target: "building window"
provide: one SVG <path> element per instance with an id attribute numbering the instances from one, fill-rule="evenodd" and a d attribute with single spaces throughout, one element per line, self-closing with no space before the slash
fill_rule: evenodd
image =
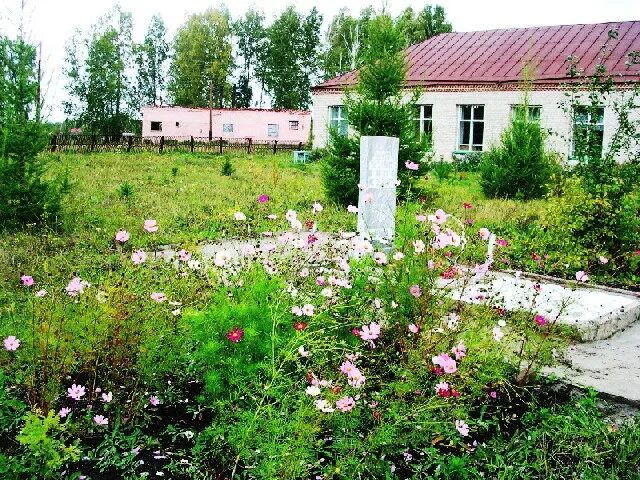
<path id="1" fill-rule="evenodd" d="M 426 137 L 430 143 L 432 136 L 432 115 L 433 105 L 416 105 L 416 115 L 415 119 L 416 123 L 416 133 L 419 138 L 423 138 Z"/>
<path id="2" fill-rule="evenodd" d="M 180 126 L 180 123 L 179 122 L 175 122 L 175 126 L 178 127 Z"/>
<path id="3" fill-rule="evenodd" d="M 162 130 L 162 122 L 156 121 L 151 121 L 151 131 L 156 131 L 161 132 Z"/>
<path id="4" fill-rule="evenodd" d="M 463 151 L 483 151 L 484 121 L 484 105 L 459 105 L 459 133 L 458 150 Z"/>
<path id="5" fill-rule="evenodd" d="M 268 124 L 268 132 L 267 130 L 268 137 L 278 137 L 279 129 L 279 128 L 278 124 Z"/>
<path id="6" fill-rule="evenodd" d="M 333 130 L 334 129 L 342 136 L 347 136 L 348 132 L 348 122 L 346 117 L 346 113 L 343 106 L 339 105 L 334 106 L 329 106 L 329 128 Z"/>
<path id="7" fill-rule="evenodd" d="M 299 128 L 299 121 L 291 120 L 289 122 L 289 129 L 292 130 L 298 130 Z"/>
<path id="8" fill-rule="evenodd" d="M 525 110 L 525 105 L 512 105 L 511 110 L 511 117 L 513 121 L 521 114 L 525 120 L 533 122 L 540 123 L 541 113 L 541 106 L 537 105 L 527 105 Z"/>
<path id="9" fill-rule="evenodd" d="M 576 106 L 574 109 L 573 123 L 572 156 L 575 158 L 595 158 L 602 157 L 604 130 L 604 107 L 584 106 Z"/>
<path id="10" fill-rule="evenodd" d="M 233 124 L 223 124 L 223 133 L 232 133 L 234 132 L 234 128 Z"/>

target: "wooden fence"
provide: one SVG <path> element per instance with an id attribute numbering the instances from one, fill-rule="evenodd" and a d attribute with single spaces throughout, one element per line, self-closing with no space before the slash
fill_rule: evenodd
<path id="1" fill-rule="evenodd" d="M 274 141 L 261 141 L 248 138 L 244 139 L 216 137 L 209 141 L 208 137 L 147 137 L 82 135 L 52 135 L 49 146 L 49 152 L 89 153 L 96 152 L 140 152 L 145 151 L 162 153 L 167 152 L 197 152 L 221 154 L 226 153 L 270 153 L 275 154 L 281 151 L 301 150 L 307 146 L 301 142 L 294 143 Z"/>

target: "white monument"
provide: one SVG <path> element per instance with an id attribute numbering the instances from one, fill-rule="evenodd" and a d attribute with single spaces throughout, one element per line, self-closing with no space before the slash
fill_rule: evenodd
<path id="1" fill-rule="evenodd" d="M 372 136 L 362 136 L 360 140 L 360 174 L 357 229 L 361 236 L 369 237 L 372 241 L 391 245 L 395 232 L 396 195 L 399 145 L 399 139 L 394 137 Z"/>

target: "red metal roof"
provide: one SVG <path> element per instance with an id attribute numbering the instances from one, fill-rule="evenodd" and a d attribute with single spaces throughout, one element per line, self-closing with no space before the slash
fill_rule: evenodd
<path id="1" fill-rule="evenodd" d="M 410 46 L 405 53 L 408 68 L 407 85 L 425 85 L 498 84 L 522 81 L 522 68 L 530 58 L 535 66 L 533 83 L 559 83 L 568 81 L 569 56 L 576 58 L 578 69 L 591 74 L 595 65 L 601 62 L 603 45 L 607 42 L 611 29 L 617 29 L 618 37 L 610 40 L 604 62 L 607 72 L 618 81 L 640 80 L 640 64 L 627 65 L 630 50 L 640 51 L 640 21 L 625 21 L 604 23 L 506 29 L 440 34 L 421 43 Z M 314 89 L 334 89 L 355 83 L 357 72 L 351 71 L 317 85 Z"/>

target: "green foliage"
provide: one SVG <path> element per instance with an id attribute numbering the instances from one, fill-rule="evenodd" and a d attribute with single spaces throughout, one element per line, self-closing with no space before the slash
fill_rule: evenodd
<path id="1" fill-rule="evenodd" d="M 440 5 L 434 6 L 427 4 L 423 9 L 416 13 L 411 7 L 407 7 L 396 20 L 397 27 L 403 34 L 406 46 L 418 43 L 441 33 L 447 33 L 452 31 L 452 24 L 447 20 L 445 9 Z"/>
<path id="2" fill-rule="evenodd" d="M 428 149 L 428 139 L 421 139 L 416 136 L 414 115 L 419 92 L 416 92 L 408 102 L 403 100 L 401 90 L 406 74 L 406 68 L 401 50 L 403 46 L 403 40 L 401 34 L 394 26 L 392 19 L 386 15 L 382 15 L 370 21 L 368 42 L 363 54 L 366 65 L 359 70 L 359 81 L 355 91 L 348 92 L 345 104 L 350 126 L 357 132 L 354 140 L 341 140 L 336 132 L 331 133 L 330 144 L 331 157 L 324 165 L 323 178 L 325 189 L 332 201 L 342 204 L 355 204 L 357 200 L 357 186 L 359 175 L 359 164 L 356 160 L 359 156 L 359 137 L 363 135 L 386 136 L 398 137 L 400 142 L 398 161 L 398 177 L 403 187 L 402 195 L 405 197 L 420 196 L 416 180 L 428 170 L 425 155 Z M 420 166 L 416 172 L 405 167 L 406 162 L 415 162 Z M 347 187 L 346 180 L 355 179 L 353 186 Z"/>
<path id="3" fill-rule="evenodd" d="M 224 176 L 231 176 L 234 172 L 235 170 L 232 164 L 230 157 L 226 156 L 224 159 L 223 164 L 221 170 L 221 175 Z"/>
<path id="4" fill-rule="evenodd" d="M 132 199 L 134 195 L 134 187 L 128 182 L 126 181 L 124 182 L 118 186 L 117 192 L 119 197 L 124 200 L 128 201 Z"/>
<path id="5" fill-rule="evenodd" d="M 137 114 L 136 109 L 140 102 L 134 102 L 135 94 L 127 77 L 133 64 L 132 19 L 131 13 L 122 11 L 116 7 L 104 16 L 87 32 L 77 31 L 69 42 L 66 49 L 66 73 L 68 80 L 66 87 L 70 100 L 65 103 L 65 113 L 74 118 L 91 133 L 108 136 L 118 136 L 134 127 L 133 117 Z"/>
<path id="6" fill-rule="evenodd" d="M 456 165 L 454 163 L 441 160 L 440 161 L 432 162 L 431 165 L 431 171 L 438 180 L 442 181 L 450 179 L 455 173 L 456 169 Z"/>
<path id="7" fill-rule="evenodd" d="M 538 123 L 527 119 L 524 115 L 519 113 L 512 121 L 510 125 L 501 135 L 501 142 L 499 146 L 494 146 L 484 154 L 480 167 L 482 189 L 486 195 L 491 197 L 514 198 L 526 200 L 544 197 L 547 192 L 548 186 L 551 176 L 554 172 L 553 157 L 546 153 L 544 149 L 544 134 Z"/>
<path id="8" fill-rule="evenodd" d="M 80 451 L 76 443 L 67 444 L 65 438 L 66 426 L 60 422 L 60 418 L 52 410 L 46 416 L 38 413 L 29 412 L 25 418 L 25 424 L 17 438 L 21 445 L 25 446 L 27 452 L 22 461 L 29 473 L 43 479 L 59 478 L 59 469 L 69 462 L 77 461 L 80 457 Z"/>
<path id="9" fill-rule="evenodd" d="M 203 107 L 209 105 L 209 92 L 211 87 L 214 106 L 222 107 L 230 96 L 230 86 L 227 80 L 233 64 L 231 38 L 230 16 L 227 10 L 209 8 L 204 13 L 190 15 L 184 24 L 178 29 L 173 44 L 173 52 L 168 89 L 173 103 L 183 106 Z"/>
<path id="10" fill-rule="evenodd" d="M 311 102 L 310 89 L 319 71 L 320 63 L 319 51 L 320 45 L 320 29 L 322 22 L 322 16 L 314 6 L 305 18 L 293 6 L 289 6 L 280 15 L 266 30 L 266 36 L 267 42 L 261 57 L 261 64 L 258 75 L 272 98 L 272 104 L 273 108 L 294 109 L 307 109 Z"/>
<path id="11" fill-rule="evenodd" d="M 241 107 L 250 107 L 253 94 L 250 84 L 251 79 L 258 73 L 262 71 L 260 64 L 266 39 L 266 31 L 264 25 L 264 15 L 260 12 L 252 8 L 245 12 L 244 16 L 233 23 L 233 31 L 237 41 L 240 58 L 241 56 L 242 74 L 237 86 L 236 106 Z"/>
<path id="12" fill-rule="evenodd" d="M 27 224 L 45 223 L 53 220 L 60 208 L 61 188 L 59 182 L 44 179 L 47 163 L 39 154 L 47 144 L 45 129 L 40 119 L 40 107 L 38 93 L 38 79 L 36 75 L 36 57 L 35 48 L 21 39 L 11 40 L 0 37 L 0 173 L 0 229 L 21 227 Z"/>
<path id="13" fill-rule="evenodd" d="M 143 43 L 135 46 L 135 60 L 138 71 L 137 82 L 137 94 L 138 100 L 141 106 L 150 105 L 161 105 L 167 100 L 164 98 L 166 82 L 166 69 L 165 64 L 168 59 L 169 47 L 166 38 L 166 29 L 163 19 L 158 15 L 154 15 L 151 20 L 146 34 Z"/>
<path id="14" fill-rule="evenodd" d="M 454 160 L 455 165 L 457 170 L 465 172 L 476 172 L 479 170 L 483 157 L 483 152 L 470 152 L 460 156 Z"/>
<path id="15" fill-rule="evenodd" d="M 347 206 L 356 204 L 358 200 L 359 164 L 360 164 L 359 145 L 359 139 L 341 135 L 336 130 L 330 130 L 331 139 L 328 149 L 328 154 L 322 163 L 322 181 L 326 197 L 338 204 Z"/>

